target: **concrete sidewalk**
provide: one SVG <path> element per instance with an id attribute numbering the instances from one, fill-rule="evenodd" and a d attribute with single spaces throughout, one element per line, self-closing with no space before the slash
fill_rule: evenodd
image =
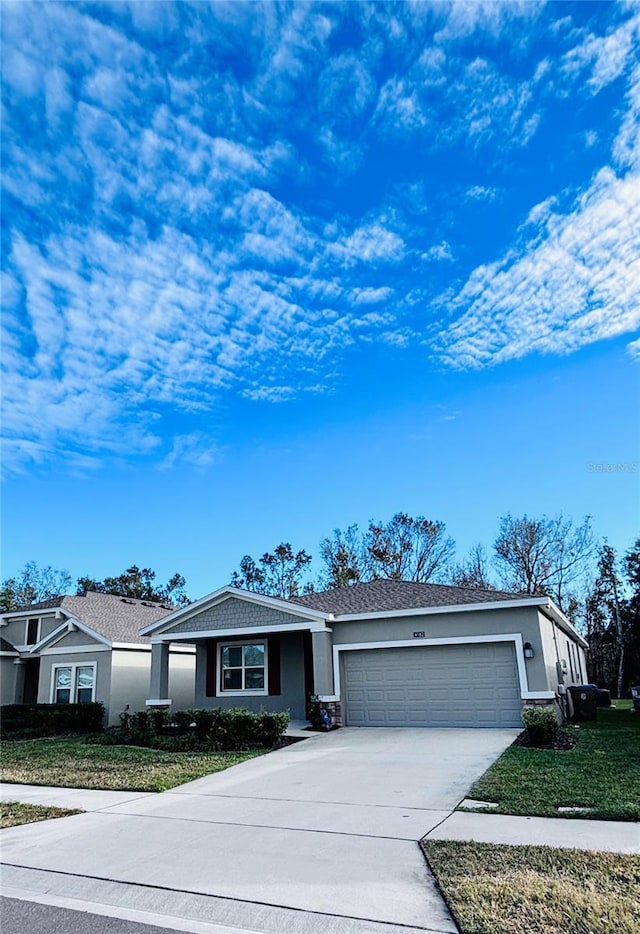
<path id="1" fill-rule="evenodd" d="M 107 791 L 0 783 L 0 800 L 76 809 L 92 812 L 124 807 L 128 814 L 143 812 L 169 817 L 175 803 L 174 795 L 188 795 L 193 799 L 182 808 L 182 816 L 186 818 L 249 825 L 282 826 L 285 815 L 287 827 L 294 829 L 313 829 L 378 837 L 393 836 L 411 840 L 419 835 L 419 822 L 424 822 L 424 814 L 403 815 L 399 823 L 394 808 L 378 809 L 369 815 L 346 804 L 325 804 L 313 820 L 303 802 L 273 800 L 266 816 L 261 799 L 244 798 L 240 808 L 224 796 L 201 796 L 194 792 L 194 782 L 161 794 Z M 448 814 L 444 810 L 431 812 L 443 821 L 427 833 L 425 839 L 469 841 L 511 845 L 535 845 L 636 854 L 640 852 L 640 824 L 632 822 L 517 816 L 458 811 Z M 362 819 L 371 817 L 368 827 Z"/>
<path id="2" fill-rule="evenodd" d="M 552 818 L 517 816 L 456 811 L 440 824 L 426 834 L 425 840 L 442 840 L 465 841 L 510 845 L 529 845 L 635 854 L 640 853 L 640 824 L 632 822 L 589 820 L 569 818 Z"/>
<path id="3" fill-rule="evenodd" d="M 74 809 L 78 809 L 89 812 L 97 811 L 117 805 L 129 803 L 147 797 L 155 793 L 114 791 L 70 788 L 51 786 L 29 785 L 10 783 L 0 783 L 0 801 L 12 801 L 36 805 Z"/>

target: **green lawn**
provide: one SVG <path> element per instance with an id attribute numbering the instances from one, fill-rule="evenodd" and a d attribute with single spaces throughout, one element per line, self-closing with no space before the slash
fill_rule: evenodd
<path id="1" fill-rule="evenodd" d="M 10 801 L 2 801 L 0 805 L 0 828 L 4 828 L 29 823 L 83 813 L 81 810 L 26 804 Z"/>
<path id="2" fill-rule="evenodd" d="M 577 730 L 578 742 L 571 751 L 559 751 L 510 747 L 472 787 L 467 797 L 499 803 L 492 813 L 575 817 L 575 814 L 558 815 L 557 807 L 587 807 L 593 810 L 577 816 L 601 819 L 640 820 L 640 716 L 629 711 L 630 702 L 618 702 L 616 709 L 599 709 L 597 722 L 581 724 Z"/>
<path id="3" fill-rule="evenodd" d="M 423 850 L 462 934 L 620 934 L 637 934 L 640 929 L 640 856 L 526 846 L 500 846 L 488 844 L 432 841 L 423 843 Z"/>
<path id="4" fill-rule="evenodd" d="M 257 751 L 230 753 L 169 753 L 141 747 L 94 745 L 81 738 L 68 739 L 43 739 L 3 743 L 0 770 L 0 781 L 28 784 L 131 791 L 162 791 L 224 769 L 261 754 Z"/>

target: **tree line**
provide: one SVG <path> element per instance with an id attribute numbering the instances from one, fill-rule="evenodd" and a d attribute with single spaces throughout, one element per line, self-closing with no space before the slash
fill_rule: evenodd
<path id="1" fill-rule="evenodd" d="M 185 578 L 179 573 L 174 574 L 166 584 L 157 583 L 155 571 L 133 565 L 117 576 L 107 577 L 101 580 L 86 576 L 78 578 L 74 583 L 69 571 L 56 569 L 50 566 L 40 567 L 33 561 L 29 561 L 18 575 L 4 580 L 0 592 L 0 612 L 7 612 L 70 594 L 80 595 L 88 591 L 92 591 L 176 606 L 183 606 L 191 602 L 185 592 Z"/>
<path id="2" fill-rule="evenodd" d="M 457 561 L 455 543 L 442 522 L 399 512 L 386 521 L 370 521 L 363 530 L 356 523 L 323 538 L 319 547 L 319 574 L 314 578 L 311 573 L 313 556 L 304 549 L 296 550 L 286 541 L 257 558 L 245 554 L 230 579 L 232 586 L 289 600 L 303 593 L 345 587 L 378 579 L 447 584 L 486 590 L 500 589 L 523 595 L 548 595 L 572 620 L 588 640 L 591 678 L 620 696 L 640 680 L 640 537 L 623 555 L 595 536 L 589 516 L 577 523 L 561 515 L 553 517 L 502 516 L 490 551 L 483 543 L 475 543 L 463 558 Z M 188 605 L 185 578 L 177 572 L 164 584 L 157 582 L 154 570 L 133 565 L 119 575 L 98 580 L 86 576 L 75 582 L 76 593 L 91 590 L 179 606 Z M 74 583 L 67 572 L 29 562 L 20 574 L 4 581 L 0 593 L 0 608 L 4 612 L 69 592 Z"/>

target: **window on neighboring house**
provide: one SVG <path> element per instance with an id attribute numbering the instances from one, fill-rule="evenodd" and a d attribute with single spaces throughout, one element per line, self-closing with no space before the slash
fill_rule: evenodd
<path id="1" fill-rule="evenodd" d="M 38 637 L 39 619 L 29 619 L 27 623 L 26 645 L 34 645 L 38 642 Z"/>
<path id="2" fill-rule="evenodd" d="M 253 643 L 242 643 L 224 644 L 220 646 L 220 653 L 221 691 L 228 693 L 254 693 L 261 694 L 266 693 L 266 645 L 263 641 Z"/>
<path id="3" fill-rule="evenodd" d="M 52 702 L 57 704 L 90 702 L 94 700 L 96 671 L 95 663 L 90 665 L 67 665 L 54 667 Z"/>

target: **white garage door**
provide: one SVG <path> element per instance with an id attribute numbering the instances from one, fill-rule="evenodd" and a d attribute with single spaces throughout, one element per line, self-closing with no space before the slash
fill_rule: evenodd
<path id="1" fill-rule="evenodd" d="M 498 642 L 466 645 L 408 647 L 345 651 L 341 653 L 343 660 L 343 696 L 346 726 L 442 727 L 521 727 L 521 703 L 514 647 L 513 643 Z"/>

